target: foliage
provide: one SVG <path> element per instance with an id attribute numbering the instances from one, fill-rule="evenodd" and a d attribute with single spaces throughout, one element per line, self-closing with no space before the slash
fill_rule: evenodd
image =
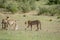
<path id="1" fill-rule="evenodd" d="M 40 14 L 50 15 L 53 16 L 53 15 L 58 14 L 59 15 L 60 14 L 60 11 L 59 10 L 60 10 L 60 6 L 59 6 L 60 5 L 60 0 L 46 0 L 46 1 L 45 0 L 0 0 L 0 8 L 8 9 L 9 11 L 11 11 L 11 12 L 18 12 L 18 11 L 24 12 L 25 13 L 25 12 L 28 12 L 33 10 L 36 10 L 38 8 L 39 12 L 38 13 L 39 16 Z M 46 6 L 46 3 L 48 3 L 48 6 Z M 43 7 L 43 5 L 45 6 Z M 40 7 L 41 5 L 42 7 Z M 52 5 L 53 4 L 53 5 Z M 55 4 L 56 4 L 56 5 Z M 58 4 L 58 5 L 57 5 Z M 48 7 L 49 6 L 49 7 Z"/>
<path id="2" fill-rule="evenodd" d="M 56 15 L 60 15 L 60 11 L 58 10 L 60 10 L 60 6 L 58 5 L 53 5 L 55 6 L 51 5 L 53 6 L 45 7 L 41 8 L 40 6 L 39 10 L 38 15 L 43 14 L 52 16 Z"/>
<path id="3" fill-rule="evenodd" d="M 57 19 L 60 19 L 60 16 L 58 16 Z"/>
<path id="4" fill-rule="evenodd" d="M 60 0 L 48 0 L 48 4 L 50 5 L 55 4 L 60 4 Z"/>
<path id="5" fill-rule="evenodd" d="M 23 12 L 27 12 L 35 9 L 35 0 L 1 0 L 3 1 L 0 0 L 0 8 L 3 7 L 1 8 L 6 8 L 12 12 L 15 12 L 19 10 Z M 13 2 L 14 2 L 14 3 L 13 4 Z"/>

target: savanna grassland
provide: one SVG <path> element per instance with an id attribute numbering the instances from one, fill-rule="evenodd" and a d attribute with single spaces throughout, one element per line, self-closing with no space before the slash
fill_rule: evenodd
<path id="1" fill-rule="evenodd" d="M 1 16 L 0 19 L 0 40 L 60 40 L 60 19 L 57 19 L 57 16 L 44 16 L 42 15 L 38 16 L 27 14 L 2 14 L 0 16 Z M 14 31 L 15 30 L 1 30 L 1 20 L 7 16 L 4 15 L 9 15 L 11 19 L 13 19 L 17 20 L 17 22 L 19 29 Z M 32 32 L 30 29 L 29 27 L 26 31 L 25 28 L 28 26 L 24 24 L 25 21 L 30 20 L 36 20 L 36 19 L 41 21 L 41 25 L 42 29 L 43 30 L 35 31 L 36 27 L 34 25 Z M 23 15 L 24 15 L 26 16 L 24 17 Z M 51 20 L 53 21 L 50 21 Z"/>
<path id="2" fill-rule="evenodd" d="M 0 0 L 0 40 L 60 40 L 60 0 Z M 1 20 L 4 18 L 6 18 L 6 16 L 9 16 L 11 20 L 12 19 L 16 20 L 16 22 L 18 26 L 18 30 L 2 30 Z M 25 26 L 25 21 L 29 21 L 27 20 L 37 20 L 41 21 L 41 27 L 42 29 L 38 31 L 34 31 L 36 30 L 36 26 L 34 24 L 33 28 L 32 32 L 29 27 L 26 31 L 25 28 L 27 27 L 27 23 Z"/>

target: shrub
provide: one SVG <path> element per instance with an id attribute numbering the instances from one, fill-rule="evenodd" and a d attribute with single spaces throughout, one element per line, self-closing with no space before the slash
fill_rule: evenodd
<path id="1" fill-rule="evenodd" d="M 35 9 L 35 0 L 17 0 L 17 1 L 19 4 L 19 8 L 22 12 L 26 13 L 24 12 L 28 12 Z"/>
<path id="2" fill-rule="evenodd" d="M 18 7 L 17 3 L 11 3 L 6 7 L 12 12 L 17 12 L 19 10 Z"/>
<path id="3" fill-rule="evenodd" d="M 60 4 L 60 0 L 48 0 L 48 3 L 46 4 L 51 5 L 56 4 Z"/>
<path id="4" fill-rule="evenodd" d="M 49 21 L 52 21 L 52 19 L 49 19 Z"/>
<path id="5" fill-rule="evenodd" d="M 0 0 L 0 8 L 3 7 L 1 8 L 5 8 L 11 11 L 12 12 L 17 12 L 19 10 L 23 12 L 28 12 L 35 9 L 35 1 L 37 0 Z"/>
<path id="6" fill-rule="evenodd" d="M 53 5 L 52 7 L 52 5 L 48 7 L 47 6 L 45 7 L 41 7 L 40 6 L 39 11 L 37 15 L 41 15 L 42 14 L 52 16 L 56 15 L 60 15 L 60 11 L 58 10 L 60 10 L 60 6 L 58 5 Z"/>
<path id="7" fill-rule="evenodd" d="M 60 19 L 60 16 L 58 16 L 57 19 Z"/>
<path id="8" fill-rule="evenodd" d="M 43 8 L 39 7 L 39 11 L 37 15 L 39 15 L 44 14 L 48 12 L 48 9 L 47 8 Z"/>

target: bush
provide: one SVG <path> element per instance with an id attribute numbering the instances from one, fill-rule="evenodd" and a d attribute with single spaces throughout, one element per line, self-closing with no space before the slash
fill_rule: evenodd
<path id="1" fill-rule="evenodd" d="M 40 7 L 39 6 L 39 11 L 37 15 L 46 14 L 48 11 L 48 9 L 43 7 L 44 8 Z"/>
<path id="2" fill-rule="evenodd" d="M 27 0 L 23 1 L 23 7 L 22 8 L 23 12 L 28 12 L 32 10 L 35 10 L 36 6 L 35 8 L 35 1 L 33 0 Z"/>
<path id="3" fill-rule="evenodd" d="M 53 6 L 45 7 L 41 7 L 40 6 L 39 11 L 37 15 L 41 15 L 42 14 L 52 16 L 56 15 L 60 15 L 60 6 L 59 5 L 55 5 Z"/>
<path id="4" fill-rule="evenodd" d="M 52 19 L 49 19 L 49 21 L 52 21 Z"/>
<path id="5" fill-rule="evenodd" d="M 60 19 L 60 16 L 58 16 L 57 19 Z"/>
<path id="6" fill-rule="evenodd" d="M 48 3 L 46 4 L 51 5 L 56 4 L 60 4 L 60 0 L 48 0 Z"/>
<path id="7" fill-rule="evenodd" d="M 35 10 L 35 1 L 37 0 L 0 0 L 0 8 L 3 7 L 1 8 L 5 8 L 11 11 L 12 12 L 17 12 L 19 10 L 23 12 L 28 12 L 32 10 Z"/>
<path id="8" fill-rule="evenodd" d="M 16 12 L 20 9 L 18 9 L 18 5 L 15 1 L 13 4 L 13 2 L 9 4 L 6 8 L 12 12 Z"/>

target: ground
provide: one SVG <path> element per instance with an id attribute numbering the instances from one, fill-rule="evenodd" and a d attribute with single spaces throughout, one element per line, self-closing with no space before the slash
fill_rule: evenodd
<path id="1" fill-rule="evenodd" d="M 57 19 L 57 16 L 42 16 L 44 15 L 37 16 L 28 14 L 28 15 L 25 14 L 0 14 L 0 29 L 1 29 L 1 21 L 4 17 L 5 19 L 5 15 L 8 16 L 9 15 L 10 17 L 11 18 L 17 20 L 17 22 L 19 29 L 14 31 L 14 30 L 0 30 L 0 36 L 0 40 L 60 40 L 60 19 Z M 25 20 L 26 22 L 28 20 L 40 20 L 41 21 L 41 25 L 42 29 L 43 30 L 35 31 L 36 27 L 34 25 L 32 32 L 29 27 L 26 31 L 25 29 L 27 25 L 24 24 Z M 26 17 L 22 16 L 25 15 L 26 15 Z M 51 20 L 52 19 L 52 21 L 48 21 Z"/>

